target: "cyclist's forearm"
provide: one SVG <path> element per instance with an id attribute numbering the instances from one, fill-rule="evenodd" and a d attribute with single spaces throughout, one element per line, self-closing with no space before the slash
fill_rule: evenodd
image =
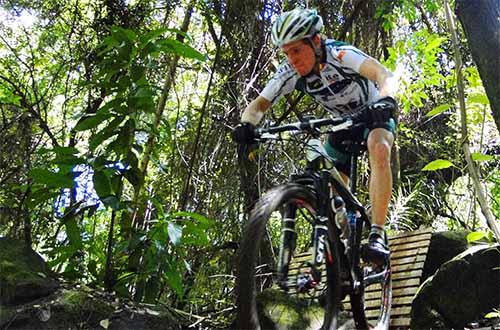
<path id="1" fill-rule="evenodd" d="M 270 108 L 271 102 L 270 102 L 261 96 L 259 96 L 248 105 L 244 111 L 241 118 L 241 122 L 247 122 L 256 125 L 260 122 L 263 117 L 265 112 Z"/>
<path id="2" fill-rule="evenodd" d="M 387 96 L 395 97 L 396 93 L 397 93 L 398 83 L 397 78 L 389 71 L 385 70 L 385 72 L 381 73 L 381 74 L 378 80 L 379 92 L 380 96 L 384 97 Z"/>
<path id="3" fill-rule="evenodd" d="M 379 91 L 381 97 L 389 96 L 394 97 L 397 91 L 398 83 L 396 77 L 388 70 L 381 64 L 373 58 L 369 58 L 362 63 L 359 70 L 360 74 L 361 75 L 377 83 Z"/>

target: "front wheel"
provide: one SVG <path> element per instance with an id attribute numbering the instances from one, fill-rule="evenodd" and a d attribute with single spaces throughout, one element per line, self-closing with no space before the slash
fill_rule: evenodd
<path id="1" fill-rule="evenodd" d="M 356 325 L 356 329 L 368 329 L 385 330 L 389 329 L 390 323 L 390 317 L 392 302 L 392 286 L 390 260 L 382 267 L 377 267 L 373 268 L 371 264 L 361 264 L 364 285 L 362 291 L 350 294 L 350 302 L 354 320 Z"/>
<path id="2" fill-rule="evenodd" d="M 282 224 L 286 221 L 294 221 L 304 219 L 307 226 L 311 227 L 317 214 L 316 196 L 309 188 L 295 184 L 289 184 L 274 188 L 263 196 L 256 205 L 245 228 L 240 246 L 239 263 L 238 273 L 236 283 L 237 303 L 237 314 L 236 325 L 238 329 L 261 329 L 257 306 L 256 295 L 266 289 L 281 287 L 289 296 L 291 292 L 298 292 L 296 287 L 283 288 L 283 274 L 277 274 L 276 263 L 269 262 L 270 258 L 265 256 L 266 247 L 273 246 L 273 239 L 266 230 L 269 220 L 274 223 L 278 217 Z M 326 288 L 317 296 L 318 304 L 323 310 L 322 315 L 314 327 L 321 329 L 337 329 L 337 319 L 341 303 L 340 270 L 340 262 L 336 235 L 337 233 L 332 221 L 328 221 L 328 247 L 325 251 L 325 263 L 327 282 Z M 301 247 L 301 244 L 297 244 L 298 251 Z M 308 296 L 309 302 L 314 297 Z M 276 283 L 279 277 L 281 283 Z M 306 249 L 311 246 L 303 245 Z M 296 242 L 300 243 L 300 236 Z M 291 251 L 292 254 L 297 251 Z"/>

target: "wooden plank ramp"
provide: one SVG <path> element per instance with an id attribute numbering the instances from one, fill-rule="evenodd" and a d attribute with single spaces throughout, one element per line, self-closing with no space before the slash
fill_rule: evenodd
<path id="1" fill-rule="evenodd" d="M 392 288 L 392 300 L 391 319 L 390 326 L 394 329 L 404 329 L 409 328 L 410 322 L 411 305 L 420 284 L 423 270 L 432 234 L 432 228 L 427 228 L 409 232 L 400 233 L 389 237 L 389 244 L 391 252 Z M 365 307 L 367 316 L 370 321 L 376 321 L 378 317 L 380 304 L 381 289 L 379 284 L 375 284 L 366 288 L 365 293 Z M 307 252 L 296 255 L 292 260 L 290 267 L 290 279 L 299 272 L 300 267 L 311 258 L 310 253 Z M 349 296 L 343 302 L 345 310 L 350 310 Z M 326 274 L 322 274 L 322 279 L 326 279 Z M 323 268 L 321 273 L 327 273 Z"/>

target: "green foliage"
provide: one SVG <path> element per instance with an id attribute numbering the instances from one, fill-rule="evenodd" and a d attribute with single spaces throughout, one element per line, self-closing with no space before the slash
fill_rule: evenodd
<path id="1" fill-rule="evenodd" d="M 209 234 L 213 225 L 213 221 L 199 214 L 187 212 L 177 212 L 170 214 L 158 214 L 158 219 L 151 221 L 152 225 L 148 232 L 136 232 L 128 244 L 124 240 L 117 249 L 125 255 L 132 251 L 138 251 L 139 246 L 144 249 L 142 267 L 134 272 L 125 272 L 119 276 L 115 289 L 128 296 L 128 287 L 140 280 L 146 283 L 144 295 L 148 301 L 153 301 L 158 298 L 158 288 L 166 285 L 172 289 L 178 297 L 183 298 L 182 272 L 190 271 L 187 252 L 192 248 L 206 248 L 209 244 Z"/>
<path id="2" fill-rule="evenodd" d="M 432 117 L 442 113 L 446 111 L 452 107 L 452 105 L 448 104 L 443 104 L 436 107 L 426 114 L 427 117 Z"/>
<path id="3" fill-rule="evenodd" d="M 493 312 L 490 312 L 485 315 L 485 318 L 500 318 L 500 310 L 496 309 L 494 309 Z"/>
<path id="4" fill-rule="evenodd" d="M 24 237 L 24 228 L 31 228 L 34 245 L 49 261 L 54 270 L 65 276 L 101 288 L 105 283 L 122 295 L 149 302 L 159 301 L 203 315 L 210 311 L 232 310 L 235 248 L 249 207 L 239 183 L 243 172 L 237 165 L 235 148 L 229 137 L 230 127 L 237 125 L 240 110 L 261 90 L 272 73 L 273 50 L 266 45 L 266 37 L 273 15 L 280 10 L 273 1 L 265 9 L 248 1 L 229 6 L 227 2 L 196 2 L 187 33 L 179 30 L 187 2 L 169 1 L 159 7 L 152 2 L 98 2 L 92 4 L 50 1 L 9 1 L 0 34 L 0 234 Z M 448 34 L 444 31 L 442 3 L 436 0 L 365 3 L 348 33 L 351 42 L 371 55 L 389 54 L 384 64 L 401 76 L 398 138 L 402 183 L 393 194 L 390 216 L 390 229 L 409 230 L 425 225 L 441 229 L 469 228 L 486 231 L 467 176 L 463 176 L 464 161 L 461 149 L 454 69 Z M 467 119 L 474 160 L 481 170 L 495 216 L 500 218 L 500 175 L 495 140 L 498 136 L 478 71 L 464 47 Z M 305 165 L 299 161 L 300 142 L 281 147 L 275 144 L 256 151 L 258 171 L 246 173 L 250 182 L 259 181 L 259 193 L 287 180 L 295 168 Z M 54 200 L 74 187 L 75 165 L 89 166 L 93 171 L 92 184 L 104 206 L 70 192 L 71 202 L 55 212 Z M 337 15 L 324 15 L 331 31 L 340 31 L 353 9 L 346 1 Z M 265 117 L 274 122 L 286 112 L 291 101 L 282 98 Z M 314 111 L 319 117 L 326 112 L 305 97 L 297 106 L 296 114 Z M 280 224 L 276 215 L 268 231 L 274 246 L 280 241 Z M 153 140 L 149 165 L 143 172 L 141 166 L 149 138 Z M 361 175 L 360 200 L 367 201 L 368 175 Z M 33 15 L 34 23 L 9 24 L 11 18 Z M 160 100 L 165 102 L 164 116 L 155 123 Z M 215 316 L 226 321 L 220 326 L 209 325 L 205 328 L 227 328 L 227 313 Z M 309 226 L 299 222 L 296 229 L 307 238 Z M 173 78 L 169 94 L 160 96 L 167 79 Z M 198 133 L 201 141 L 195 156 L 193 142 Z M 213 83 L 207 94 L 209 75 L 213 72 Z M 308 240 L 297 242 L 299 248 L 307 248 Z M 320 1 L 317 8 L 327 8 L 331 3 Z M 186 176 L 191 172 L 191 184 L 186 188 Z M 174 55 L 182 57 L 174 68 Z M 204 95 L 210 95 L 203 110 Z M 213 62 L 216 52 L 220 55 L 217 63 Z M 366 163 L 359 173 L 366 173 Z"/>
<path id="5" fill-rule="evenodd" d="M 495 158 L 495 157 L 490 155 L 486 155 L 481 153 L 476 152 L 471 154 L 473 160 L 478 162 L 482 162 L 494 160 Z"/>
<path id="6" fill-rule="evenodd" d="M 422 170 L 423 171 L 434 171 L 451 167 L 452 166 L 454 166 L 453 163 L 447 160 L 441 159 L 437 159 L 427 164 Z"/>
<path id="7" fill-rule="evenodd" d="M 440 62 L 438 59 L 444 51 L 441 45 L 448 39 L 436 33 L 432 33 L 425 29 L 421 29 L 411 34 L 408 38 L 397 41 L 393 47 L 388 49 L 390 56 L 386 63 L 394 70 L 396 63 L 400 63 L 408 74 L 402 82 L 402 88 L 405 92 L 400 95 L 401 106 L 404 113 L 408 113 L 412 107 L 423 107 L 425 103 L 429 98 L 429 88 L 446 84 L 450 84 L 450 77 L 446 77 L 442 74 L 443 70 L 441 66 L 446 64 Z M 436 113 L 429 116 L 432 116 L 446 110 L 443 104 L 442 107 L 435 108 Z"/>
<path id="8" fill-rule="evenodd" d="M 474 231 L 476 232 L 472 232 L 467 235 L 467 241 L 470 245 L 470 243 L 474 243 L 480 241 L 485 241 L 492 244 L 496 243 L 496 240 L 492 231 Z"/>

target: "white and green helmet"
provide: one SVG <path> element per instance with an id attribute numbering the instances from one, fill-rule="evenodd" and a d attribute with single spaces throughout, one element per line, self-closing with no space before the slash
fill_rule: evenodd
<path id="1" fill-rule="evenodd" d="M 316 10 L 297 8 L 287 12 L 285 12 L 278 17 L 274 23 L 272 29 L 272 41 L 274 45 L 281 47 L 288 43 L 306 38 L 312 37 L 322 29 L 323 25 L 323 19 L 317 14 Z"/>

